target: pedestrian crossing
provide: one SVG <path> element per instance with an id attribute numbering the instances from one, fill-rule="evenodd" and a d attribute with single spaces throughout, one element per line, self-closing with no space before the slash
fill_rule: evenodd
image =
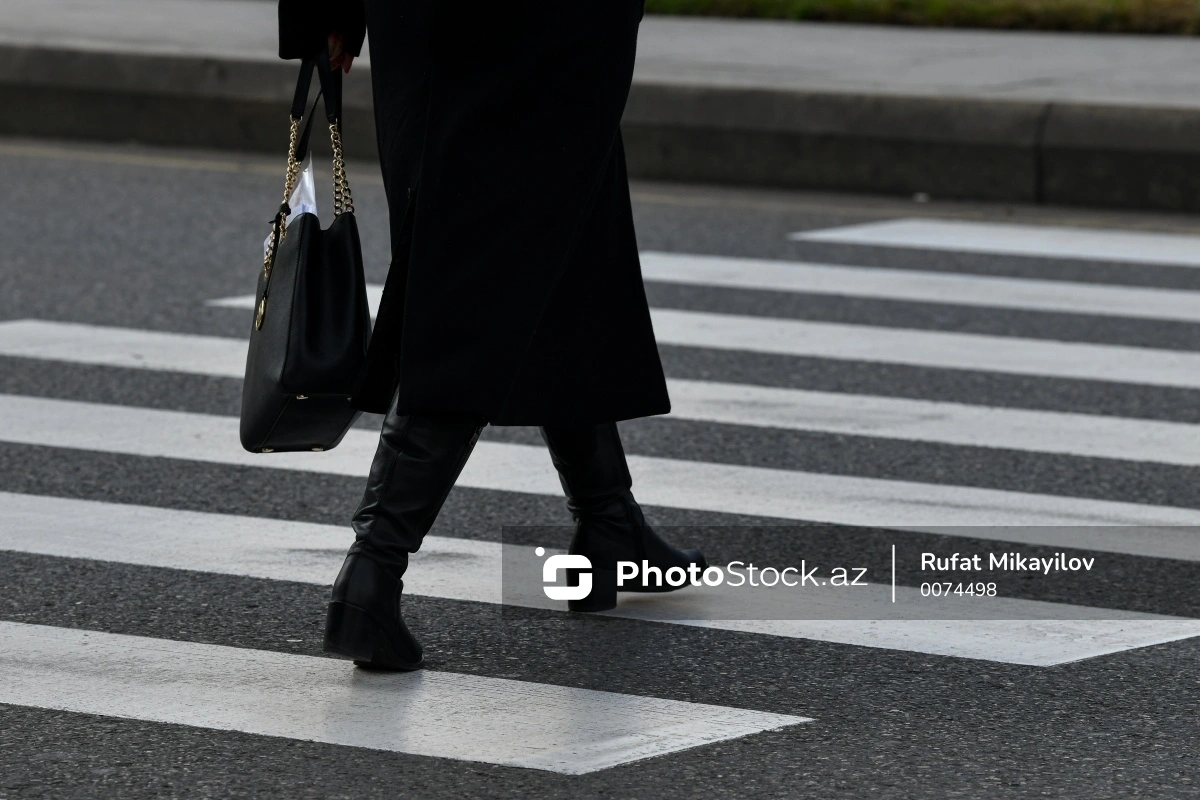
<path id="1" fill-rule="evenodd" d="M 646 252 L 641 255 L 642 274 L 646 281 L 703 288 L 752 290 L 764 292 L 877 299 L 977 307 L 1096 315 L 1166 321 L 1200 322 L 1200 292 L 1146 287 L 1098 285 L 1048 279 L 1028 279 L 815 263 L 654 252 Z M 253 308 L 254 298 L 241 295 L 208 301 L 214 307 Z M 367 285 L 369 306 L 377 310 L 384 289 L 379 283 Z"/>
<path id="2" fill-rule="evenodd" d="M 982 371 L 1014 375 L 1114 382 L 1153 386 L 1200 388 L 1200 354 L 1169 350 L 1062 342 L 968 333 L 944 333 L 853 324 L 772 319 L 658 308 L 651 316 L 659 343 L 679 346 L 911 366 L 940 369 Z"/>
<path id="3" fill-rule="evenodd" d="M 956 332 L 948 333 L 841 323 L 817 322 L 657 308 L 650 313 L 659 344 L 799 357 L 807 357 L 956 370 L 984 371 L 1012 375 L 1061 378 L 1195 389 L 1200 388 L 1200 353 L 1172 350 L 1077 343 Z M 251 294 L 220 300 L 227 307 L 252 308 L 255 300 Z"/>
<path id="4" fill-rule="evenodd" d="M 897 219 L 888 221 L 793 233 L 794 240 L 1023 256 L 1042 258 L 1060 258 L 1138 264 L 1189 267 L 1200 267 L 1200 252 L 1195 235 L 1167 233 L 1107 230 L 1048 225 L 1025 225 L 938 219 Z"/>
<path id="5" fill-rule="evenodd" d="M 1047 279 L 1033 280 L 999 276 L 974 275 L 895 269 L 651 252 L 642 255 L 643 276 L 647 281 L 703 287 L 955 305 L 971 307 L 1100 315 L 1127 318 L 1190 322 L 1200 322 L 1200 292 L 1127 286 L 1117 287 Z"/>
<path id="6" fill-rule="evenodd" d="M 794 619 L 788 595 L 766 596 L 749 605 L 725 587 L 705 587 L 639 604 L 635 598 L 612 612 L 610 616 L 783 637 L 1034 666 L 1049 666 L 1200 634 L 1200 621 L 1004 597 L 945 619 L 905 619 L 904 601 L 920 597 L 916 588 L 900 587 L 900 607 L 891 603 L 886 585 L 877 585 L 849 603 L 842 597 L 806 596 L 805 619 Z M 238 576 L 327 585 L 341 564 L 347 534 L 342 527 L 80 500 L 53 499 L 58 525 L 52 531 L 38 528 L 50 497 L 0 493 L 0 550 Z M 540 592 L 539 562 L 529 561 L 531 573 L 500 576 L 519 562 L 503 559 L 501 543 L 429 535 L 414 558 L 406 580 L 406 594 L 468 602 L 562 610 Z M 754 618 L 733 620 L 721 609 L 734 607 Z M 882 630 L 876 620 L 891 620 Z"/>
<path id="7" fill-rule="evenodd" d="M 1005 408 L 901 398 L 869 396 L 668 378 L 673 418 L 738 425 L 823 432 L 969 446 L 1005 448 L 1088 457 L 1123 459 L 1189 466 L 1200 466 L 1199 425 L 1192 424 Z M 0 355 L 126 368 L 138 368 L 240 379 L 244 365 L 246 341 L 228 338 L 34 320 L 0 321 Z"/>
<path id="8" fill-rule="evenodd" d="M 581 775 L 639 759 L 811 721 L 807 718 L 575 688 L 433 671 L 404 674 L 354 672 L 336 660 L 211 645 L 0 622 L 0 664 L 7 678 L 0 686 L 0 703 L 32 704 L 37 707 L 250 733 Z"/>
<path id="9" fill-rule="evenodd" d="M 435 669 L 411 675 L 369 674 L 317 656 L 0 620 L 0 703 L 296 739 L 575 775 L 783 728 L 823 723 L 792 707 L 782 713 Z M 646 506 L 666 510 L 886 530 L 898 541 L 928 532 L 1000 543 L 1086 550 L 1140 563 L 1149 558 L 1177 565 L 1200 564 L 1200 503 L 1152 504 L 962 485 L 952 474 L 934 483 L 634 452 L 629 455 L 637 497 Z M 940 401 L 911 396 L 863 395 L 722 381 L 719 373 L 702 379 L 668 376 L 674 419 L 737 430 L 802 431 L 854 437 L 900 451 L 922 444 L 1074 458 L 1103 477 L 1108 463 L 1141 463 L 1175 471 L 1200 467 L 1200 426 L 1184 422 Z M 751 620 L 721 618 L 722 591 L 695 590 L 661 598 L 633 598 L 604 616 L 621 624 L 736 634 L 860 652 L 878 660 L 909 654 L 1033 668 L 1051 667 L 1200 636 L 1200 620 L 1080 601 L 1003 598 L 970 619 L 899 619 L 883 585 L 857 597 L 851 618 L 821 618 L 819 598 L 804 619 L 791 619 L 768 599 Z M 39 557 L 312 586 L 329 585 L 350 539 L 346 527 L 159 506 L 10 492 L 0 487 L 0 550 Z M 829 361 L 1095 382 L 1095 392 L 1110 384 L 1200 390 L 1200 352 L 969 333 L 656 307 L 651 311 L 659 343 L 701 352 L 730 351 Z M 646 280 L 707 290 L 857 298 L 1174 323 L 1200 323 L 1200 292 L 873 267 L 671 253 L 644 253 Z M 154 461 L 166 472 L 204 464 L 282 475 L 365 477 L 378 434 L 356 427 L 334 451 L 317 454 L 249 454 L 238 443 L 236 416 L 0 393 L 0 445 Z M 1200 266 L 1200 238 L 928 220 L 900 220 L 796 234 L 794 240 L 1184 267 Z M 41 319 L 0 320 L 0 358 L 239 380 L 245 363 L 244 339 Z M 495 608 L 515 600 L 499 583 L 502 547 L 495 537 L 466 538 L 430 535 L 406 578 L 406 596 Z M 465 467 L 458 486 L 512 497 L 561 497 L 561 488 L 544 447 L 485 439 Z M 206 300 L 213 309 L 245 314 L 254 296 L 234 295 Z M 558 615 L 533 582 L 515 605 Z M 370 287 L 373 308 L 382 289 Z M 52 503 L 55 525 L 44 524 Z"/>
<path id="10" fill-rule="evenodd" d="M 1200 524 L 1200 510 L 949 485 L 857 477 L 632 455 L 628 459 L 641 502 L 654 506 L 854 526 L 943 531 L 949 528 L 969 528 L 973 537 L 1173 558 L 1194 556 L 1191 542 L 1172 527 Z M 0 442 L 157 458 L 171 458 L 225 465 L 349 476 L 365 475 L 376 447 L 377 433 L 351 429 L 336 449 L 318 454 L 304 453 L 254 454 L 240 449 L 237 418 L 212 415 L 0 394 Z M 478 443 L 457 482 L 460 487 L 559 497 L 561 489 L 544 447 L 486 441 Z M 1114 526 L 1112 536 L 1094 526 Z M 1138 538 L 1129 538 L 1129 527 L 1138 528 Z"/>

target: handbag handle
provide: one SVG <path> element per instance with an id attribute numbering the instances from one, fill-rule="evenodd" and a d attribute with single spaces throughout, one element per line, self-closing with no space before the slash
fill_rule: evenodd
<path id="1" fill-rule="evenodd" d="M 316 115 L 316 108 L 323 96 L 333 155 L 333 207 L 335 217 L 354 211 L 353 199 L 346 173 L 341 135 L 342 89 L 341 72 L 330 69 L 327 53 L 322 52 L 315 59 L 311 58 L 302 61 L 291 108 L 288 157 L 283 198 L 280 206 L 272 221 L 272 236 L 264 257 L 264 276 L 268 278 L 279 242 L 286 237 L 286 221 L 291 212 L 289 201 L 299 174 L 301 163 L 307 154 L 312 122 Z M 299 124 L 303 121 L 314 68 L 318 75 L 320 90 L 302 130 Z"/>
<path id="2" fill-rule="evenodd" d="M 341 135 L 342 113 L 342 71 L 331 69 L 327 53 L 322 50 L 317 59 L 316 66 L 323 96 L 325 101 L 326 118 L 329 126 L 333 158 L 333 177 L 334 211 L 335 217 L 345 213 L 353 213 L 354 209 L 352 196 L 346 173 Z"/>
<path id="3" fill-rule="evenodd" d="M 327 123 L 329 127 L 333 157 L 334 216 L 353 211 L 353 201 L 346 175 L 341 133 L 342 115 L 342 72 L 331 70 L 327 54 L 323 52 L 317 58 L 303 60 L 291 109 L 291 123 L 297 134 L 292 136 L 289 148 L 289 166 L 288 187 L 284 202 L 290 197 L 296 175 L 307 152 L 309 134 L 317 105 L 323 97 Z M 320 90 L 301 135 L 298 130 L 299 123 L 304 116 L 314 67 L 318 75 Z"/>

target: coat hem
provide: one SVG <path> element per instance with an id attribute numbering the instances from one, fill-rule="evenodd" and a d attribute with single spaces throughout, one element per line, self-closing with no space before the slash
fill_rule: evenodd
<path id="1" fill-rule="evenodd" d="M 440 405 L 436 407 L 424 407 L 399 401 L 396 405 L 396 413 L 402 415 L 425 413 L 462 413 L 473 414 L 483 417 L 492 427 L 530 427 L 611 423 L 669 414 L 671 409 L 670 402 L 660 405 L 634 407 L 596 414 L 568 412 L 562 415 L 545 415 L 541 414 L 523 415 L 518 414 L 496 415 L 477 407 Z"/>

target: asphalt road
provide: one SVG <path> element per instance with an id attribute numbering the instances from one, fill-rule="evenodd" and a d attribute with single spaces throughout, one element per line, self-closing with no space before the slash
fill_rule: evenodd
<path id="1" fill-rule="evenodd" d="M 410 624 L 425 643 L 428 670 L 792 715 L 813 720 L 577 775 L 252 733 L 57 709 L 46 704 L 0 703 L 0 797 L 770 797 L 1196 797 L 1200 760 L 1200 636 L 1046 665 L 1019 663 L 994 642 L 988 659 L 914 649 L 533 610 L 499 614 L 494 604 L 419 593 L 405 601 Z M 669 379 L 1178 424 L 1174 463 L 834 431 L 818 422 L 781 426 L 671 416 L 621 424 L 628 453 L 677 462 L 863 479 L 951 490 L 932 516 L 954 520 L 956 491 L 995 490 L 1007 497 L 1124 504 L 1125 513 L 1200 510 L 1200 393 L 1184 374 L 1156 384 L 793 354 L 791 344 L 741 349 L 662 344 Z M 282 165 L 271 159 L 191 152 L 0 141 L 0 170 L 7 192 L 0 216 L 0 350 L 6 352 L 3 322 L 28 319 L 183 334 L 245 339 L 249 312 L 206 303 L 252 291 L 264 223 L 278 201 Z M 362 477 L 212 463 L 178 456 L 125 454 L 117 448 L 51 446 L 0 433 L 0 492 L 44 497 L 43 530 L 8 531 L 29 545 L 0 551 L 0 621 L 318 657 L 326 587 L 310 582 L 45 553 L 38 539 L 56 536 L 56 499 L 344 526 L 361 494 Z M 798 240 L 793 233 L 913 217 L 990 223 L 1074 226 L 1092 231 L 1197 233 L 1191 219 L 640 184 L 633 191 L 642 252 L 734 257 L 1114 287 L 1200 291 L 1200 269 L 1187 265 L 972 252 L 951 246 L 894 247 Z M 941 302 L 649 281 L 652 307 L 767 321 L 813 321 L 888 329 L 1146 349 L 1147 358 L 1200 352 L 1200 326 L 1193 322 L 1126 315 L 1065 313 Z M 103 428 L 106 405 L 236 417 L 241 393 L 238 378 L 14 354 L 0 355 L 0 395 L 87 403 Z M 1004 583 L 1010 598 L 1199 618 L 1200 538 L 1179 558 L 1158 558 L 1138 551 L 1157 535 L 1132 529 L 1125 549 L 1101 553 L 1103 570 L 1090 576 Z M 656 524 L 696 538 L 719 557 L 874 559 L 878 544 L 900 535 L 887 524 L 837 525 L 828 536 L 797 536 L 794 523 L 832 521 L 687 507 L 668 500 L 646 510 Z M 454 489 L 432 536 L 494 543 L 503 524 L 565 524 L 563 500 L 546 494 L 467 485 Z M 382 187 L 372 164 L 350 164 L 369 280 L 381 283 L 389 259 Z M 907 532 L 908 543 L 983 549 L 996 537 Z M 485 443 L 538 445 L 534 429 L 488 428 Z M 45 666 L 48 682 L 90 670 L 86 660 Z M 749 545 L 728 539 L 733 526 L 765 527 Z M 898 578 L 913 587 L 922 577 L 909 565 Z M 0 494 L 0 527 L 13 524 Z"/>

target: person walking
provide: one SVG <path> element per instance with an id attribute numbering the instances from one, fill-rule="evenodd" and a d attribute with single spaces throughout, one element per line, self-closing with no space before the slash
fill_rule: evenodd
<path id="1" fill-rule="evenodd" d="M 376 135 L 390 218 L 391 263 L 354 406 L 386 415 L 363 499 L 352 519 L 355 540 L 334 583 L 324 638 L 325 651 L 373 668 L 407 670 L 422 667 L 422 650 L 400 613 L 404 574 L 486 426 L 539 426 L 561 482 L 576 529 L 569 552 L 587 556 L 593 565 L 593 592 L 571 610 L 601 611 L 616 605 L 615 561 L 646 561 L 661 568 L 707 566 L 701 552 L 668 546 L 647 524 L 635 499 L 616 421 L 668 413 L 670 405 L 642 281 L 619 124 L 631 84 L 643 0 L 599 0 L 438 3 L 434 0 L 279 0 L 280 57 L 311 58 L 326 50 L 332 67 L 349 71 L 369 31 Z"/>

